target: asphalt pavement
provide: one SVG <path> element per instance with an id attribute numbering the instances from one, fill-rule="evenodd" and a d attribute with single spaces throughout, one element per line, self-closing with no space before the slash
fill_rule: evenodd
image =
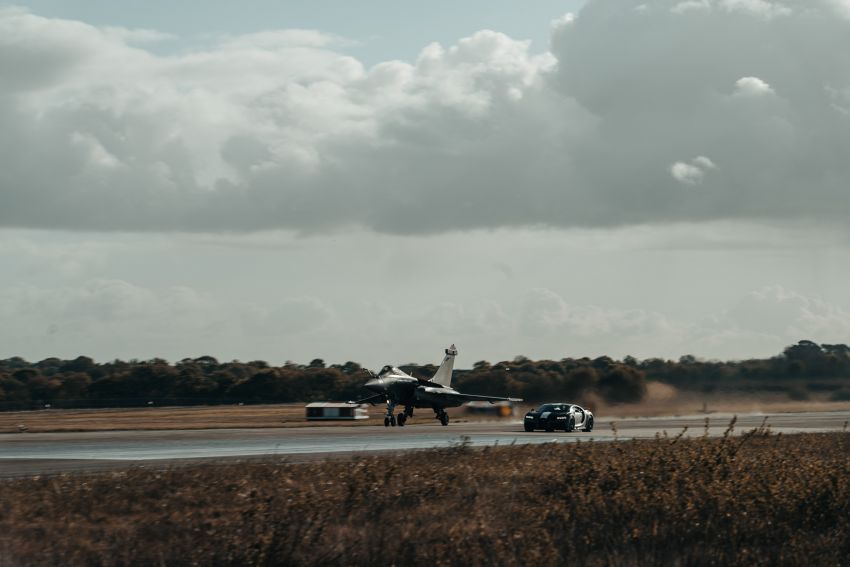
<path id="1" fill-rule="evenodd" d="M 455 422 L 444 428 L 429 417 L 416 417 L 404 427 L 386 427 L 376 421 L 375 426 L 336 426 L 263 429 L 234 429 L 1 434 L 0 439 L 0 477 L 12 477 L 72 471 L 96 471 L 147 465 L 154 466 L 178 462 L 211 461 L 278 456 L 296 461 L 364 453 L 391 452 L 452 446 L 461 443 L 477 446 L 560 442 L 625 440 L 663 435 L 718 436 L 728 430 L 732 414 L 715 414 L 643 418 L 597 419 L 593 432 L 524 432 L 521 419 L 495 421 Z M 733 433 L 739 434 L 765 424 L 777 433 L 825 432 L 847 430 L 850 410 L 844 411 L 738 415 Z"/>

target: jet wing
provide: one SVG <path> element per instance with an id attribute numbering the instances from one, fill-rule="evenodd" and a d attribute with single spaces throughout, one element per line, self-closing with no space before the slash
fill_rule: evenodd
<path id="1" fill-rule="evenodd" d="M 507 397 L 497 397 L 469 394 L 464 394 L 451 389 L 426 387 L 425 386 L 424 391 L 431 400 L 446 399 L 456 401 L 463 403 L 470 401 L 485 401 L 491 403 L 503 401 L 514 402 L 519 402 L 523 401 L 522 399 Z"/>
<path id="2" fill-rule="evenodd" d="M 382 403 L 386 401 L 386 396 L 383 394 L 376 394 L 360 400 L 352 401 L 348 401 L 348 403 L 353 404 L 362 404 L 367 403 L 373 405 L 378 403 Z"/>

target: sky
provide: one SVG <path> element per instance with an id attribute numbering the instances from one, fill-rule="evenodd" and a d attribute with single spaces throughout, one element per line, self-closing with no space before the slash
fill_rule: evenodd
<path id="1" fill-rule="evenodd" d="M 206 2 L 203 12 L 188 3 L 33 0 L 0 8 L 0 358 L 179 359 L 209 354 L 223 360 L 360 362 L 366 365 L 439 362 L 443 347 L 456 343 L 461 367 L 523 355 L 536 359 L 590 356 L 737 359 L 775 355 L 798 340 L 850 343 L 850 3 L 846 0 L 651 0 L 399 2 Z"/>

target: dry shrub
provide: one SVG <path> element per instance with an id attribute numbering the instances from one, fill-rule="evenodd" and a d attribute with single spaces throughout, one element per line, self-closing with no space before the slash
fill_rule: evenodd
<path id="1" fill-rule="evenodd" d="M 476 450 L 462 442 L 449 449 L 308 464 L 274 462 L 184 467 L 161 470 L 136 469 L 106 474 L 69 475 L 0 482 L 0 565 L 182 565 L 186 564 L 293 565 L 520 565 L 539 564 L 620 565 L 651 564 L 842 565 L 850 555 L 850 433 L 776 436 L 761 428 L 741 436 L 726 435 L 723 439 L 666 437 L 643 441 L 499 447 Z"/>

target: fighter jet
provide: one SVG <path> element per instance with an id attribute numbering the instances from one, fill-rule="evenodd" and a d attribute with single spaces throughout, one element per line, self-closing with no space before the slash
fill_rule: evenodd
<path id="1" fill-rule="evenodd" d="M 521 398 L 495 397 L 461 393 L 450 387 L 454 360 L 458 353 L 454 344 L 445 351 L 444 359 L 433 377 L 425 379 L 412 376 L 391 365 L 384 366 L 381 371 L 363 386 L 375 393 L 367 398 L 350 402 L 358 404 L 365 403 L 374 404 L 386 402 L 387 407 L 384 426 L 404 426 L 408 418 L 412 417 L 414 408 L 433 408 L 436 417 L 444 427 L 449 424 L 449 417 L 444 409 L 448 407 L 455 407 L 470 401 L 486 401 L 492 403 L 499 401 L 521 402 Z M 404 406 L 404 411 L 395 416 L 393 412 L 398 404 Z"/>

